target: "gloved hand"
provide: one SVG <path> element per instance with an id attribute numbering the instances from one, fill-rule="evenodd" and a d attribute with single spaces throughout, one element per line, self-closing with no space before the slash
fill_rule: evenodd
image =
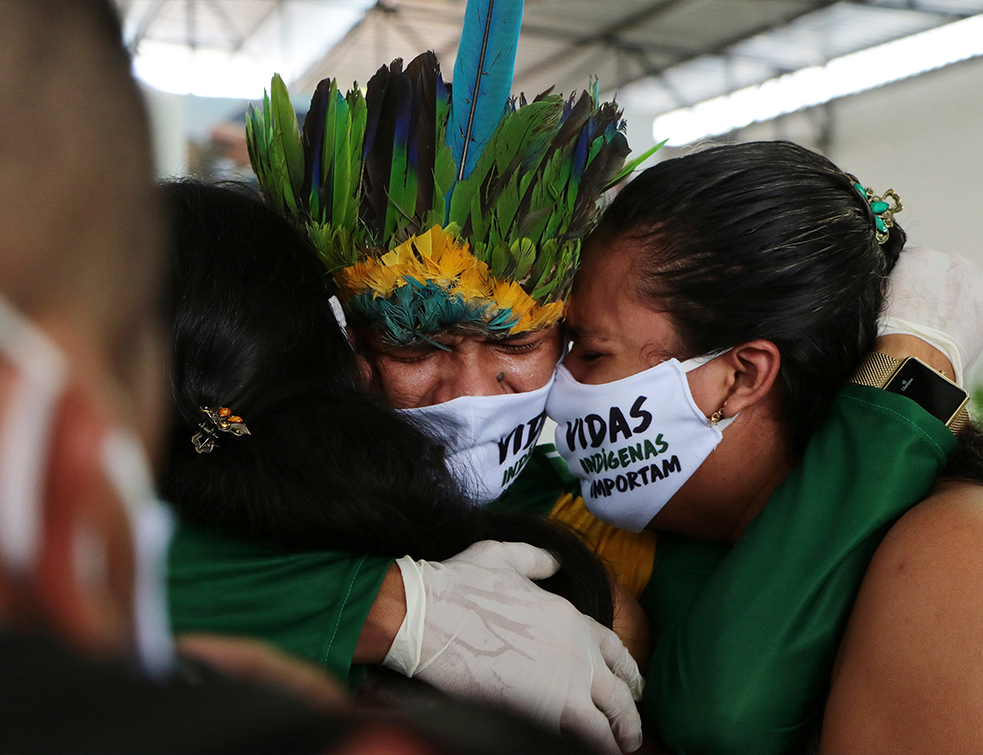
<path id="1" fill-rule="evenodd" d="M 556 731 L 575 736 L 603 752 L 635 751 L 642 743 L 641 722 L 632 700 L 641 698 L 642 681 L 637 666 L 615 633 L 577 611 L 568 601 L 540 588 L 530 580 L 549 577 L 559 569 L 556 560 L 545 551 L 527 544 L 482 541 L 444 562 L 413 561 L 407 557 L 398 560 L 407 597 L 407 616 L 383 664 L 407 675 L 417 677 L 454 696 L 513 709 Z"/>
<path id="2" fill-rule="evenodd" d="M 964 370 L 970 368 L 983 350 L 983 270 L 968 260 L 956 254 L 939 252 L 909 244 L 905 246 L 890 276 L 887 300 L 879 322 L 879 335 L 902 333 L 919 337 L 944 353 L 953 365 L 955 382 L 962 385 Z"/>

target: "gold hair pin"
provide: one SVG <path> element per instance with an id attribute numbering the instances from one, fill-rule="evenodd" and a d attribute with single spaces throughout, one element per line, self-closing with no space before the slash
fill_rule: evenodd
<path id="1" fill-rule="evenodd" d="M 234 415 L 228 407 L 222 407 L 218 409 L 207 407 L 199 407 L 206 419 L 199 425 L 200 431 L 191 439 L 197 454 L 210 453 L 217 445 L 217 432 L 227 432 L 237 436 L 251 434 L 240 416 Z"/>

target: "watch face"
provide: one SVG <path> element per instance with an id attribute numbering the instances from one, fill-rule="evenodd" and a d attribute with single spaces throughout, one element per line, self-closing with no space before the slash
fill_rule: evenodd
<path id="1" fill-rule="evenodd" d="M 942 422 L 948 424 L 965 404 L 969 400 L 966 392 L 934 370 L 915 358 L 908 358 L 884 387 L 884 390 L 909 397 Z"/>

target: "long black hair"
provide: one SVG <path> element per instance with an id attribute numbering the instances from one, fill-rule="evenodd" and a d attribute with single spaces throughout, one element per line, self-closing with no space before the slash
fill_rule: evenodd
<path id="1" fill-rule="evenodd" d="M 577 608 L 610 626 L 612 617 L 610 589 L 604 569 L 574 535 L 541 518 L 487 511 L 467 503 L 445 466 L 441 447 L 360 387 L 356 359 L 331 309 L 331 284 L 313 249 L 287 222 L 246 189 L 179 181 L 163 187 L 173 229 L 172 310 L 174 360 L 172 386 L 174 414 L 162 492 L 189 520 L 292 550 L 337 550 L 442 561 L 480 540 L 525 541 L 553 552 L 563 567 L 547 586 L 569 599 Z M 210 453 L 197 453 L 191 442 L 204 418 L 201 408 L 227 407 L 249 427 L 249 435 L 217 434 L 217 447 Z"/>
<path id="2" fill-rule="evenodd" d="M 643 172 L 624 189 L 605 212 L 594 239 L 622 237 L 637 239 L 645 250 L 638 257 L 636 291 L 655 307 L 670 314 L 686 357 L 707 354 L 757 339 L 771 340 L 780 349 L 784 429 L 790 453 L 798 457 L 831 404 L 834 395 L 873 346 L 886 280 L 906 239 L 903 230 L 895 224 L 884 244 L 877 241 L 874 215 L 865 197 L 854 187 L 856 179 L 816 153 L 789 142 L 774 141 L 723 145 L 663 162 Z"/>

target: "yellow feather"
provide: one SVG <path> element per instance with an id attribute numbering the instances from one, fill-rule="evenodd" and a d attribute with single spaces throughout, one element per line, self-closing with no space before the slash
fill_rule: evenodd
<path id="1" fill-rule="evenodd" d="M 406 278 L 413 278 L 421 282 L 433 282 L 451 294 L 460 295 L 466 303 L 478 302 L 487 307 L 487 315 L 490 319 L 503 310 L 509 310 L 518 320 L 508 331 L 513 334 L 550 326 L 562 319 L 564 302 L 555 302 L 540 306 L 514 281 L 492 278 L 488 265 L 471 254 L 468 245 L 457 238 L 455 226 L 445 229 L 435 225 L 424 233 L 411 238 L 378 258 L 368 258 L 339 272 L 336 276 L 343 298 L 347 301 L 364 292 L 371 291 L 374 296 L 389 297 L 396 288 L 407 285 Z"/>
<path id="2" fill-rule="evenodd" d="M 523 316 L 510 330 L 510 335 L 524 332 L 537 330 L 557 324 L 563 317 L 565 310 L 565 302 L 559 301 L 540 306 L 538 305 Z"/>

